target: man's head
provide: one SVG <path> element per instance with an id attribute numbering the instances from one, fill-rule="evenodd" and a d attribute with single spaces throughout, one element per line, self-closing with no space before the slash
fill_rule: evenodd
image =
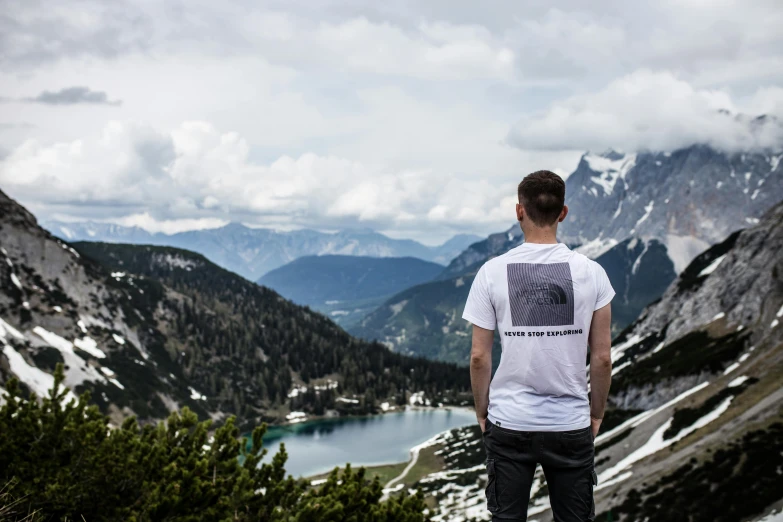
<path id="1" fill-rule="evenodd" d="M 558 223 L 563 221 L 567 214 L 568 210 L 564 203 L 565 195 L 565 183 L 561 177 L 551 171 L 541 170 L 527 175 L 518 186 L 517 218 L 526 234 L 530 227 L 541 229 L 556 229 Z"/>

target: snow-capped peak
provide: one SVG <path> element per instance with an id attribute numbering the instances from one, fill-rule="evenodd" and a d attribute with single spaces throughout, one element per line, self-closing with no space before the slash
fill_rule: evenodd
<path id="1" fill-rule="evenodd" d="M 637 155 L 634 153 L 625 155 L 612 151 L 612 152 L 600 155 L 596 155 L 589 153 L 585 154 L 583 158 L 587 163 L 590 169 L 599 175 L 590 178 L 592 182 L 602 187 L 606 195 L 611 195 L 618 179 L 625 179 L 626 174 L 635 166 Z"/>

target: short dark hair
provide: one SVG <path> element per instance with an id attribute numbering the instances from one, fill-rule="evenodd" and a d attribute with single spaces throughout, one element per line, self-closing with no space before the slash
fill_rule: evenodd
<path id="1" fill-rule="evenodd" d="M 537 225 L 541 227 L 553 225 L 557 220 L 564 207 L 565 195 L 565 183 L 561 177 L 549 170 L 539 170 L 528 175 L 518 184 L 518 195 L 519 201 L 523 206 L 528 217 Z"/>

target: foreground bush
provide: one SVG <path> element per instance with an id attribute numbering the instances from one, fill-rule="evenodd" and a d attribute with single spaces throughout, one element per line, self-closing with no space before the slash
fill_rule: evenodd
<path id="1" fill-rule="evenodd" d="M 286 477 L 284 465 L 287 457 L 283 446 L 269 463 L 259 464 L 266 451 L 262 449 L 263 425 L 254 430 L 250 441 L 240 438 L 233 416 L 209 438 L 209 422 L 199 422 L 196 415 L 186 408 L 156 426 L 141 426 L 131 417 L 119 429 L 110 429 L 108 418 L 89 402 L 89 393 L 66 403 L 62 369 L 58 365 L 53 390 L 42 400 L 25 400 L 15 379 L 8 382 L 5 403 L 0 409 L 0 484 L 4 489 L 4 498 L 14 505 L 4 513 L 0 504 L 0 518 L 15 521 L 35 512 L 35 520 L 226 521 L 425 521 L 422 495 L 404 496 L 381 502 L 381 486 L 377 479 L 371 482 L 365 479 L 364 468 L 354 471 L 349 467 L 340 475 L 335 468 L 325 484 L 316 489 L 308 488 L 305 481 Z"/>

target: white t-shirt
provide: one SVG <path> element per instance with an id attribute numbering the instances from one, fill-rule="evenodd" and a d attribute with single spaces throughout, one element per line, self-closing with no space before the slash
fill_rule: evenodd
<path id="1" fill-rule="evenodd" d="M 462 317 L 477 326 L 491 330 L 497 326 L 501 337 L 502 353 L 500 364 L 490 384 L 488 417 L 492 423 L 515 430 L 526 431 L 567 431 L 590 426 L 590 413 L 587 385 L 587 343 L 593 312 L 610 303 L 615 293 L 603 268 L 597 263 L 561 244 L 524 243 L 510 251 L 486 262 L 477 273 L 472 285 Z"/>

